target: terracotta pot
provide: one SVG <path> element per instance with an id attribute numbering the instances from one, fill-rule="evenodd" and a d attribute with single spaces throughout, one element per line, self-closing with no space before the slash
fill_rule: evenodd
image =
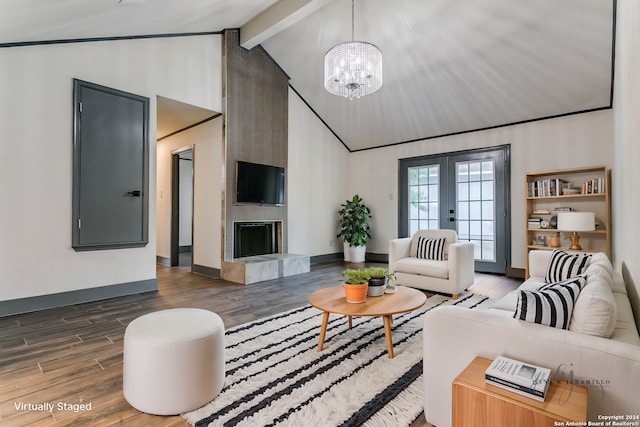
<path id="1" fill-rule="evenodd" d="M 349 284 L 345 283 L 344 285 L 346 301 L 349 303 L 364 303 L 366 300 L 368 284 Z"/>

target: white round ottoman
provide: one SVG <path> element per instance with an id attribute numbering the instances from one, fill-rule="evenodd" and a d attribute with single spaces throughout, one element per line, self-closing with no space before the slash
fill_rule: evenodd
<path id="1" fill-rule="evenodd" d="M 209 311 L 195 308 L 176 308 L 147 314 L 133 320 L 125 329 L 123 357 L 123 390 L 126 400 L 135 408 L 143 412 L 158 415 L 175 415 L 197 409 L 215 398 L 223 387 L 225 376 L 224 353 L 224 324 L 218 315 Z"/>

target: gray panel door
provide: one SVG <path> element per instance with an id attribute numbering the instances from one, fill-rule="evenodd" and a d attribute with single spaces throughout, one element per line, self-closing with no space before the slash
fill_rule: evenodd
<path id="1" fill-rule="evenodd" d="M 508 256 L 510 252 L 509 176 L 509 146 L 496 147 L 412 158 L 400 160 L 399 183 L 399 219 L 398 236 L 403 237 L 412 235 L 419 229 L 455 229 L 460 240 L 473 242 L 475 249 L 475 271 L 505 274 L 508 263 Z"/>
<path id="2" fill-rule="evenodd" d="M 74 87 L 76 113 L 74 147 L 74 249 L 79 250 L 108 249 L 127 247 L 137 247 L 146 245 L 148 237 L 148 98 L 76 80 Z"/>

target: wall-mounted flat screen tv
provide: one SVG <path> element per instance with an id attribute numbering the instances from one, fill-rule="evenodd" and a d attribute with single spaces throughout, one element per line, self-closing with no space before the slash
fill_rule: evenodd
<path id="1" fill-rule="evenodd" d="M 285 179 L 285 170 L 281 167 L 252 163 L 241 161 L 236 161 L 236 203 L 242 204 L 284 205 Z"/>

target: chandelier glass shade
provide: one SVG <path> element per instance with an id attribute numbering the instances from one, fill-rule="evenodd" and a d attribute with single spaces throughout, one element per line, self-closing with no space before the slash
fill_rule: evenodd
<path id="1" fill-rule="evenodd" d="M 376 46 L 370 43 L 358 41 L 353 41 L 336 45 L 325 54 L 325 78 L 324 85 L 327 92 L 352 99 L 371 94 L 381 88 L 383 82 L 382 67 L 382 54 Z"/>
<path id="2" fill-rule="evenodd" d="M 333 94 L 351 99 L 358 98 L 375 92 L 381 88 L 383 82 L 382 65 L 382 55 L 379 49 L 371 43 L 360 41 L 354 41 L 355 20 L 354 15 L 354 0 L 352 0 L 352 41 L 339 44 L 333 47 L 325 54 L 324 69 L 324 86 L 327 91 Z"/>

